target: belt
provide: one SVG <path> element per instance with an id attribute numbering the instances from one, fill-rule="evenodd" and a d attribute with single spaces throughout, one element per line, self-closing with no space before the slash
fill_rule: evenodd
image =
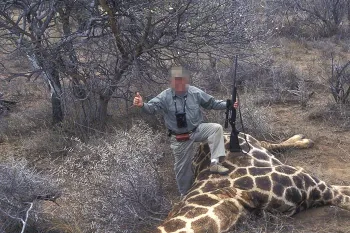
<path id="1" fill-rule="evenodd" d="M 168 136 L 170 137 L 172 135 L 189 134 L 190 134 L 194 132 L 196 132 L 194 131 L 198 128 L 196 127 L 191 130 L 187 132 L 181 133 L 177 133 L 169 129 L 168 130 Z"/>

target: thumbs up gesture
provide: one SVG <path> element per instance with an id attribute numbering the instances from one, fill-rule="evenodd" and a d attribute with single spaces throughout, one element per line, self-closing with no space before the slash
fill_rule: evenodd
<path id="1" fill-rule="evenodd" d="M 138 107 L 142 107 L 143 105 L 143 99 L 140 95 L 139 92 L 137 92 L 135 97 L 134 98 L 133 105 Z"/>

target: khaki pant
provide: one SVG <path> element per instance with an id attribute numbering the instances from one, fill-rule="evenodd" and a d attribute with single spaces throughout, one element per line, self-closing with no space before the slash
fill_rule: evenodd
<path id="1" fill-rule="evenodd" d="M 201 123 L 197 128 L 195 132 L 190 135 L 190 140 L 183 142 L 177 142 L 174 135 L 171 136 L 171 148 L 175 157 L 175 163 L 174 167 L 178 188 L 181 194 L 186 194 L 192 185 L 194 176 L 192 167 L 193 151 L 193 142 L 202 142 L 208 139 L 208 144 L 210 149 L 211 155 L 211 159 L 217 159 L 222 156 L 225 156 L 224 140 L 223 135 L 223 129 L 220 124 L 212 123 Z"/>

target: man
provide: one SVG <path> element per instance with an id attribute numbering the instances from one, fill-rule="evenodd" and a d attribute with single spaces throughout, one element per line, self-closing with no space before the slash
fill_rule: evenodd
<path id="1" fill-rule="evenodd" d="M 227 174 L 229 170 L 222 165 L 219 161 L 220 157 L 225 156 L 224 140 L 223 135 L 223 129 L 221 125 L 216 123 L 203 123 L 203 117 L 200 107 L 207 109 L 222 110 L 226 109 L 226 101 L 216 100 L 214 98 L 198 88 L 189 85 L 189 75 L 188 71 L 181 67 L 172 67 L 170 77 L 171 88 L 165 90 L 147 103 L 143 103 L 143 99 L 138 92 L 134 100 L 134 105 L 142 108 L 143 111 L 149 114 L 154 114 L 161 111 L 163 112 L 165 123 L 169 131 L 171 144 L 171 148 L 175 157 L 175 171 L 178 188 L 182 196 L 186 194 L 192 185 L 193 179 L 192 163 L 193 153 L 193 143 L 208 140 L 211 153 L 211 161 L 210 172 L 223 175 Z M 237 108 L 237 102 L 233 106 Z"/>

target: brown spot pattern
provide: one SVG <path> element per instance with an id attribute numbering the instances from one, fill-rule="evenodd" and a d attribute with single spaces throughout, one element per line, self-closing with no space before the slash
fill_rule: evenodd
<path id="1" fill-rule="evenodd" d="M 225 187 L 225 188 L 214 190 L 216 191 L 211 192 L 211 194 L 213 194 L 217 196 L 221 199 L 232 198 L 236 196 L 237 192 L 237 190 L 235 188 L 231 187 Z"/>
<path id="2" fill-rule="evenodd" d="M 247 176 L 240 178 L 234 181 L 234 186 L 241 189 L 246 190 L 252 189 L 254 186 L 254 182 L 252 178 Z"/>
<path id="3" fill-rule="evenodd" d="M 271 185 L 272 185 L 269 177 L 268 176 L 264 176 L 262 177 L 257 177 L 255 180 L 255 182 L 257 186 L 257 188 L 267 191 L 270 191 L 271 189 Z"/>
<path id="4" fill-rule="evenodd" d="M 164 230 L 167 232 L 172 232 L 177 230 L 178 229 L 184 228 L 186 225 L 187 224 L 183 221 L 178 219 L 172 219 L 170 220 L 163 225 L 164 226 Z"/>
<path id="5" fill-rule="evenodd" d="M 321 191 L 323 192 L 326 188 L 325 184 L 321 184 L 318 186 Z"/>
<path id="6" fill-rule="evenodd" d="M 207 213 L 208 211 L 207 209 L 198 207 L 194 208 L 192 207 L 191 209 L 187 211 L 187 212 L 184 216 L 187 218 L 194 218 Z"/>
<path id="7" fill-rule="evenodd" d="M 318 184 L 320 181 L 317 177 L 313 176 L 311 176 L 315 183 Z"/>
<path id="8" fill-rule="evenodd" d="M 250 166 L 252 162 L 252 158 L 251 157 L 246 155 L 247 154 L 239 153 L 229 153 L 226 159 L 232 163 L 240 167 L 246 167 Z"/>
<path id="9" fill-rule="evenodd" d="M 256 208 L 260 208 L 260 207 L 265 205 L 268 201 L 269 196 L 265 194 L 260 193 L 256 191 L 252 191 L 251 194 L 252 198 Z"/>
<path id="10" fill-rule="evenodd" d="M 255 176 L 259 176 L 266 175 L 266 174 L 271 172 L 272 170 L 272 168 L 268 167 L 267 168 L 265 167 L 259 168 L 261 167 L 252 167 L 248 169 L 250 175 Z"/>
<path id="11" fill-rule="evenodd" d="M 292 214 L 296 211 L 300 211 L 304 208 L 324 204 L 331 201 L 335 203 L 340 202 L 344 197 L 339 195 L 338 191 L 334 191 L 337 197 L 334 199 L 332 190 L 317 178 L 303 172 L 296 175 L 297 169 L 283 164 L 269 153 L 253 149 L 249 155 L 243 155 L 243 153 L 228 153 L 225 160 L 232 162 L 234 166 L 224 161 L 223 164 L 230 169 L 231 174 L 229 179 L 215 180 L 210 179 L 222 177 L 219 175 L 213 175 L 207 168 L 210 163 L 209 145 L 205 142 L 200 148 L 195 159 L 197 163 L 196 171 L 200 172 L 196 182 L 191 192 L 187 195 L 186 200 L 190 203 L 203 206 L 201 207 L 186 206 L 185 202 L 177 208 L 176 215 L 180 215 L 190 219 L 206 214 L 209 210 L 203 207 L 210 207 L 219 203 L 221 204 L 216 206 L 213 212 L 220 220 L 220 227 L 225 228 L 235 222 L 239 214 L 239 209 L 235 203 L 231 202 L 229 198 L 235 198 L 237 191 L 234 187 L 244 190 L 242 196 L 237 199 L 246 209 L 264 207 L 268 204 L 268 208 Z M 211 217 L 207 215 L 191 223 L 192 229 L 197 233 L 219 232 L 215 221 Z M 184 228 L 186 224 L 180 219 L 166 221 L 163 226 L 167 232 L 175 231 L 178 229 Z M 284 200 L 280 200 L 273 197 L 269 202 L 269 196 L 258 191 L 251 191 L 255 184 L 258 189 L 266 191 L 272 191 L 275 195 L 286 198 Z M 254 138 L 248 137 L 253 148 L 258 148 L 258 143 Z M 213 198 L 205 194 L 202 194 L 194 189 L 201 188 L 203 192 L 210 192 Z M 241 146 L 247 146 L 245 141 L 241 138 L 239 138 Z M 225 136 L 225 147 L 229 148 L 229 142 Z M 309 193 L 305 193 L 310 187 L 314 187 L 319 184 L 317 188 L 313 188 Z M 232 188 L 230 180 L 236 179 Z M 287 201 L 293 203 L 292 205 L 287 204 Z M 269 175 L 275 168 L 275 172 Z M 347 196 L 346 200 L 350 200 Z"/>
<path id="12" fill-rule="evenodd" d="M 253 157 L 259 160 L 270 161 L 270 157 L 265 153 L 261 151 L 257 150 L 253 150 L 252 153 L 251 153 Z"/>
<path id="13" fill-rule="evenodd" d="M 272 173 L 271 177 L 274 182 L 279 183 L 284 186 L 292 186 L 292 182 L 290 178 L 290 177 L 283 175 L 275 173 Z"/>
<path id="14" fill-rule="evenodd" d="M 274 169 L 278 172 L 290 175 L 295 173 L 296 171 L 296 169 L 292 167 L 283 165 L 279 166 L 278 166 Z"/>
<path id="15" fill-rule="evenodd" d="M 212 198 L 204 194 L 203 194 L 196 196 L 189 199 L 187 200 L 194 204 L 205 206 L 212 206 L 218 203 L 219 201 Z"/>
<path id="16" fill-rule="evenodd" d="M 293 180 L 297 188 L 302 189 L 304 189 L 302 178 L 298 175 L 299 176 L 293 176 Z"/>
<path id="17" fill-rule="evenodd" d="M 308 198 L 311 198 L 313 200 L 317 200 L 321 198 L 321 192 L 318 190 L 317 189 L 313 189 L 310 193 L 310 197 Z"/>
<path id="18" fill-rule="evenodd" d="M 272 209 L 276 209 L 277 211 L 283 204 L 284 206 L 284 201 L 283 201 L 279 199 L 277 199 L 273 197 L 270 202 L 268 207 Z"/>
<path id="19" fill-rule="evenodd" d="M 333 198 L 333 194 L 328 188 L 323 194 L 323 199 L 326 201 L 331 200 Z"/>
<path id="20" fill-rule="evenodd" d="M 243 176 L 248 174 L 247 169 L 248 168 L 239 168 L 233 173 L 236 174 L 238 175 L 236 176 Z"/>
<path id="21" fill-rule="evenodd" d="M 215 189 L 215 185 L 213 181 L 207 181 L 202 189 L 204 193 L 205 192 L 211 191 Z"/>
<path id="22" fill-rule="evenodd" d="M 287 188 L 285 193 L 285 197 L 287 201 L 294 203 L 300 203 L 302 201 L 302 197 L 298 190 L 296 188 L 292 187 L 291 188 Z"/>
<path id="23" fill-rule="evenodd" d="M 218 232 L 218 227 L 213 219 L 207 216 L 202 218 L 201 218 L 195 221 L 191 224 L 192 229 L 197 233 L 207 233 Z"/>
<path id="24" fill-rule="evenodd" d="M 271 163 L 266 161 L 264 161 L 254 160 L 253 165 L 256 167 L 271 167 Z"/>
<path id="25" fill-rule="evenodd" d="M 231 173 L 236 167 L 224 161 L 225 162 L 222 162 L 223 165 L 230 170 Z"/>
<path id="26" fill-rule="evenodd" d="M 196 178 L 198 180 L 207 180 L 211 174 L 211 171 L 210 173 L 209 169 L 205 170 L 202 170 L 204 171 L 200 172 Z"/>
<path id="27" fill-rule="evenodd" d="M 222 204 L 214 209 L 214 213 L 220 220 L 220 227 L 223 228 L 227 227 L 227 226 L 232 224 L 232 222 L 236 221 L 239 214 L 239 209 L 236 205 L 236 204 L 230 201 L 224 201 Z"/>
<path id="28" fill-rule="evenodd" d="M 202 192 L 207 192 L 212 191 L 217 189 L 221 189 L 227 187 L 229 187 L 231 183 L 230 182 L 229 180 L 225 179 L 226 180 L 212 181 L 208 181 L 205 185 L 202 190 L 204 191 Z"/>
<path id="29" fill-rule="evenodd" d="M 278 196 L 282 196 L 284 192 L 284 186 L 279 183 L 275 183 L 273 186 L 273 190 L 272 190 L 274 194 Z"/>
<path id="30" fill-rule="evenodd" d="M 303 174 L 305 184 L 305 188 L 306 190 L 310 187 L 312 187 L 316 185 L 316 183 L 312 180 L 308 174 Z"/>

